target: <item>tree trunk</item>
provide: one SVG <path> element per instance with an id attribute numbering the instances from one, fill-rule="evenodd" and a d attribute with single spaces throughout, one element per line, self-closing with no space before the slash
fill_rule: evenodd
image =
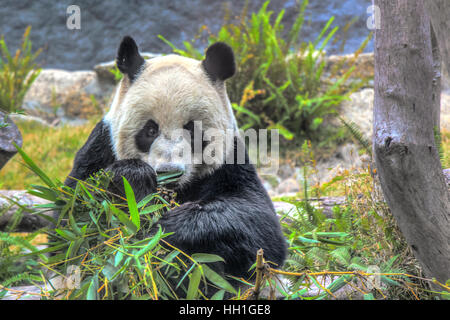
<path id="1" fill-rule="evenodd" d="M 439 54 L 433 48 L 430 22 L 422 1 L 410 0 L 375 0 L 375 4 L 380 8 L 381 27 L 375 31 L 375 93 L 373 146 L 376 165 L 385 198 L 402 232 L 427 276 L 434 277 L 442 283 L 450 278 L 450 194 L 447 188 L 434 139 L 434 126 L 439 128 L 440 92 L 440 76 L 436 70 L 439 65 Z"/>
<path id="2" fill-rule="evenodd" d="M 426 9 L 436 35 L 443 63 L 445 68 L 447 68 L 447 72 L 450 73 L 450 34 L 449 36 L 450 28 L 450 4 L 448 0 L 427 0 L 423 2 Z"/>

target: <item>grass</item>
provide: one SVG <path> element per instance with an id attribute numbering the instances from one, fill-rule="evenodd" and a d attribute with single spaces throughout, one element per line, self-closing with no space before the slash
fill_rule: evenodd
<path id="1" fill-rule="evenodd" d="M 356 293 L 358 298 L 371 299 L 434 299 L 437 293 L 430 290 L 430 279 L 425 279 L 420 266 L 399 229 L 384 199 L 378 182 L 373 179 L 369 168 L 351 172 L 346 170 L 337 175 L 329 182 L 313 186 L 308 185 L 308 178 L 315 172 L 314 157 L 309 144 L 304 144 L 302 151 L 310 157 L 305 161 L 311 165 L 304 170 L 305 180 L 301 193 L 293 197 L 282 197 L 277 200 L 295 204 L 296 210 L 283 223 L 290 246 L 289 256 L 283 268 L 290 280 L 293 288 L 304 291 L 304 285 L 298 277 L 307 273 L 317 275 L 337 275 L 333 278 L 333 283 L 349 282 L 356 286 L 357 281 L 346 278 L 346 272 L 359 271 L 367 274 L 374 270 L 380 274 L 378 290 L 371 290 L 356 290 L 348 297 L 351 298 Z M 308 199 L 313 197 L 332 196 L 344 196 L 346 200 L 344 204 L 332 207 L 332 216 L 326 217 L 321 211 L 313 207 Z M 443 134 L 444 150 L 444 157 L 448 157 L 450 151 L 448 142 L 449 132 Z M 441 298 L 449 299 L 448 293 L 442 293 Z M 299 202 L 299 198 L 306 199 Z"/>
<path id="2" fill-rule="evenodd" d="M 70 266 L 79 266 L 81 285 L 77 288 L 72 288 L 66 280 L 63 290 L 42 291 L 42 299 L 205 299 L 205 288 L 212 287 L 217 291 L 211 298 L 222 299 L 227 291 L 237 299 L 247 299 L 252 291 L 238 291 L 223 277 L 214 272 L 208 264 L 222 260 L 219 256 L 200 254 L 189 256 L 165 242 L 162 229 L 150 236 L 148 232 L 162 214 L 169 214 L 173 204 L 154 194 L 137 204 L 130 186 L 126 187 L 126 199 L 114 199 L 105 191 L 108 177 L 101 174 L 71 190 L 61 184 L 71 169 L 76 151 L 83 145 L 99 118 L 79 127 L 46 127 L 34 122 L 17 122 L 24 139 L 22 159 L 18 154 L 0 172 L 0 189 L 30 189 L 31 194 L 47 199 L 50 203 L 34 209 L 40 212 L 58 210 L 66 220 L 66 225 L 54 220 L 57 228 L 28 234 L 0 233 L 0 299 L 11 285 L 48 283 L 48 270 L 61 276 L 70 276 Z M 305 177 L 301 193 L 294 198 L 280 198 L 295 205 L 295 210 L 281 219 L 285 235 L 289 245 L 288 258 L 281 270 L 272 269 L 268 263 L 264 272 L 256 271 L 256 277 L 249 279 L 235 279 L 253 288 L 270 287 L 270 298 L 276 290 L 284 299 L 328 299 L 334 297 L 337 290 L 347 284 L 354 289 L 349 298 L 356 294 L 365 299 L 433 299 L 440 293 L 430 291 L 428 284 L 433 280 L 423 278 L 421 269 L 401 234 L 368 169 L 357 172 L 343 171 L 330 181 L 316 186 L 307 185 L 316 168 L 311 144 L 304 143 L 302 149 L 296 149 L 297 155 L 306 165 L 303 172 Z M 267 107 L 293 85 L 295 107 L 314 107 L 317 101 L 309 93 L 298 97 L 296 87 L 304 85 L 284 80 L 279 83 L 270 82 L 273 65 L 259 61 L 255 67 L 265 66 L 259 72 L 260 79 L 237 79 L 234 108 L 240 113 L 257 122 L 261 120 L 249 111 L 250 103 L 260 103 L 252 107 Z M 275 20 L 275 24 L 269 24 L 270 13 L 265 10 L 266 3 L 259 13 L 240 25 L 229 25 L 211 40 L 236 40 L 243 29 L 256 40 L 260 34 L 256 25 L 263 22 L 265 33 L 272 35 L 268 48 L 275 48 L 284 42 L 276 42 L 283 11 Z M 266 52 L 269 61 L 284 61 L 281 70 L 289 72 L 301 66 L 309 66 L 320 76 L 324 66 L 313 55 L 314 45 L 302 48 L 304 54 L 286 60 L 290 47 L 286 46 L 281 59 L 273 58 L 278 51 Z M 347 203 L 334 207 L 331 217 L 325 217 L 321 210 L 314 208 L 308 198 L 321 196 L 345 196 Z M 441 132 L 443 167 L 450 168 L 450 132 Z M 234 44 L 239 59 L 258 59 L 255 55 L 249 55 L 242 40 Z M 311 114 L 306 126 L 317 129 L 326 113 Z M 282 121 L 270 119 L 264 125 L 285 125 L 290 129 L 287 118 Z M 47 240 L 45 233 L 52 234 L 47 249 L 40 250 L 35 246 Z M 274 280 L 281 275 L 288 277 L 287 287 L 281 286 Z M 370 285 L 373 272 L 378 273 L 380 284 L 374 287 Z M 323 289 L 315 295 L 305 296 L 312 285 Z M 297 27 L 301 26 L 303 17 L 299 14 Z M 256 263 L 265 263 L 259 255 Z M 329 40 L 337 29 L 330 30 Z M 325 279 L 331 280 L 328 285 L 322 284 Z M 448 299 L 450 295 L 442 293 L 441 297 Z M 54 252 L 50 258 L 43 253 Z M 200 54 L 194 48 L 190 53 Z M 444 287 L 450 291 L 448 282 Z"/>
<path id="3" fill-rule="evenodd" d="M 0 40 L 0 109 L 8 113 L 16 112 L 21 110 L 23 100 L 26 93 L 41 71 L 35 62 L 36 59 L 42 50 L 40 49 L 32 53 L 32 44 L 29 37 L 31 26 L 28 26 L 24 33 L 21 47 L 13 54 L 11 54 L 3 37 L 3 35 Z"/>
<path id="4" fill-rule="evenodd" d="M 50 240 L 46 249 L 39 250 L 23 237 L 0 232 L 0 243 L 5 250 L 4 255 L 6 263 L 0 265 L 4 270 L 0 277 L 0 289 L 15 283 L 44 281 L 46 286 L 59 288 L 44 293 L 42 298 L 51 299 L 61 298 L 94 300 L 101 299 L 171 299 L 205 297 L 207 288 L 215 287 L 216 291 L 210 298 L 222 298 L 226 292 L 237 294 L 236 290 L 226 280 L 206 264 L 224 260 L 216 255 L 199 253 L 189 256 L 162 239 L 168 235 L 163 232 L 160 227 L 156 233 L 151 230 L 165 210 L 169 210 L 176 203 L 168 202 L 157 193 L 149 195 L 137 204 L 129 182 L 124 178 L 126 199 L 107 192 L 111 176 L 102 170 L 86 181 L 78 183 L 75 189 L 64 186 L 61 182 L 51 179 L 24 151 L 19 149 L 24 165 L 34 173 L 41 181 L 41 185 L 31 185 L 28 192 L 51 202 L 35 207 L 35 213 L 40 214 L 48 211 L 59 212 L 59 219 L 48 218 L 55 227 L 49 232 Z M 10 275 L 17 255 L 24 257 L 36 257 L 32 262 L 35 267 L 39 264 L 39 268 L 31 268 L 6 279 L 2 279 L 5 273 Z M 11 245 L 26 248 L 32 253 L 21 255 L 10 251 Z M 80 281 L 74 286 L 68 285 L 67 277 L 75 276 L 72 271 L 78 272 Z M 158 183 L 160 187 L 171 180 L 174 175 L 158 176 Z M 5 294 L 7 290 L 0 290 L 0 297 Z M 54 253 L 49 257 L 43 253 Z M 55 283 L 61 281 L 60 286 Z"/>
<path id="5" fill-rule="evenodd" d="M 37 165 L 26 164 L 34 170 L 32 182 L 39 186 L 29 186 L 30 179 L 23 181 L 33 194 L 50 200 L 50 204 L 43 206 L 37 210 L 60 210 L 66 215 L 67 224 L 57 226 L 56 235 L 45 252 L 56 252 L 55 256 L 48 258 L 31 243 L 37 234 L 28 236 L 0 233 L 0 247 L 3 247 L 0 286 L 40 283 L 44 278 L 48 285 L 47 274 L 42 270 L 51 270 L 61 275 L 68 275 L 70 265 L 80 265 L 82 285 L 77 289 L 41 293 L 44 299 L 66 298 L 71 299 L 178 299 L 187 297 L 199 299 L 206 298 L 203 285 L 213 286 L 218 293 L 214 298 L 222 299 L 226 291 L 237 299 L 248 299 L 253 287 L 270 287 L 272 293 L 277 292 L 286 299 L 304 299 L 310 286 L 320 287 L 325 279 L 329 280 L 322 290 L 307 299 L 328 299 L 334 297 L 337 290 L 347 284 L 354 289 L 347 298 L 382 299 L 433 299 L 440 293 L 430 291 L 428 284 L 433 280 L 423 278 L 421 269 L 401 234 L 369 172 L 365 169 L 355 173 L 345 172 L 329 183 L 317 187 L 303 186 L 302 197 L 307 199 L 332 193 L 346 196 L 346 204 L 334 207 L 332 217 L 326 217 L 308 201 L 299 201 L 293 197 L 280 199 L 295 205 L 295 211 L 281 220 L 289 247 L 288 258 L 281 271 L 269 268 L 256 278 L 238 280 L 250 286 L 248 291 L 235 291 L 227 280 L 215 273 L 207 264 L 222 258 L 210 255 L 194 255 L 190 257 L 164 242 L 165 235 L 161 231 L 152 236 L 146 236 L 148 228 L 157 223 L 158 215 L 169 214 L 171 205 L 163 200 L 159 204 L 151 202 L 159 195 L 151 195 L 139 204 L 135 202 L 131 188 L 126 191 L 127 197 L 121 203 L 111 201 L 103 190 L 101 174 L 73 190 L 62 186 L 53 178 L 47 177 L 43 171 L 62 179 L 70 168 L 57 172 L 37 167 L 48 158 L 38 151 Z M 86 138 L 93 123 L 81 128 L 47 128 L 43 133 L 47 138 L 50 133 L 57 137 L 72 141 L 75 151 Z M 304 144 L 305 161 L 312 163 L 311 168 L 305 171 L 307 177 L 314 173 L 313 156 L 310 144 Z M 446 162 L 450 153 L 450 133 L 444 132 L 442 137 Z M 274 280 L 282 274 L 290 282 L 284 288 Z M 379 273 L 379 287 L 369 286 L 374 272 Z M 28 124 L 29 133 L 36 141 L 43 140 L 42 136 L 31 132 L 34 127 Z M 27 258 L 22 266 L 15 263 L 18 257 Z M 23 256 L 19 248 L 25 248 L 33 253 Z M 25 166 L 20 165 L 21 171 L 30 172 Z M 128 288 L 125 292 L 118 291 L 119 287 Z M 159 211 L 164 207 L 169 209 L 167 213 Z M 448 298 L 448 294 L 441 293 L 442 298 Z M 72 161 L 74 150 L 68 160 Z M 61 142 L 52 141 L 55 146 Z M 78 136 L 81 143 L 76 142 Z"/>
<path id="6" fill-rule="evenodd" d="M 73 161 L 75 154 L 84 143 L 97 122 L 100 118 L 93 119 L 84 125 L 75 127 L 46 127 L 34 122 L 16 122 L 22 133 L 24 141 L 23 146 L 24 151 L 53 179 L 57 179 L 64 180 L 72 168 Z M 23 167 L 21 163 L 20 156 L 16 155 L 0 172 L 0 189 L 14 190 L 15 189 L 24 189 L 31 184 L 39 182 L 39 178 L 34 175 Z M 443 168 L 450 168 L 450 131 L 443 130 L 441 134 L 443 150 Z M 345 189 L 342 185 L 336 184 L 327 184 L 323 186 L 322 194 L 331 196 L 344 195 Z M 296 152 L 296 158 L 302 157 L 301 150 Z M 340 180 L 338 176 L 335 180 Z"/>
<path id="7" fill-rule="evenodd" d="M 86 125 L 74 127 L 46 127 L 36 122 L 26 121 L 16 123 L 21 131 L 23 138 L 23 148 L 51 178 L 55 179 L 64 180 L 70 171 L 72 167 L 75 154 L 85 142 L 90 133 L 99 119 L 88 121 Z M 15 155 L 0 172 L 0 189 L 23 189 L 32 184 L 39 182 L 39 178 L 23 166 L 19 155 Z"/>

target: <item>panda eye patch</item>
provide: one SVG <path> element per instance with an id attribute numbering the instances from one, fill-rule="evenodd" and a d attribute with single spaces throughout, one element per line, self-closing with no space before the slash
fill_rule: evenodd
<path id="1" fill-rule="evenodd" d="M 138 133 L 135 138 L 136 145 L 138 149 L 142 152 L 148 152 L 153 142 L 157 137 L 159 134 L 159 128 L 158 124 L 154 121 L 152 120 L 148 120 L 144 126 Z"/>

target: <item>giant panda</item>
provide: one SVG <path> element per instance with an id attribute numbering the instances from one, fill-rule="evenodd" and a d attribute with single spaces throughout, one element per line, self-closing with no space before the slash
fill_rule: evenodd
<path id="1" fill-rule="evenodd" d="M 181 205 L 163 215 L 158 223 L 166 233 L 173 233 L 165 239 L 174 246 L 189 254 L 198 253 L 217 254 L 225 260 L 222 271 L 233 276 L 249 278 L 249 269 L 255 261 L 257 250 L 262 248 L 266 260 L 281 268 L 286 254 L 286 242 L 271 200 L 260 181 L 254 166 L 249 162 L 247 153 L 243 163 L 225 161 L 229 154 L 233 154 L 242 143 L 225 86 L 225 80 L 233 76 L 236 68 L 232 49 L 224 43 L 218 42 L 207 48 L 204 61 L 200 61 L 172 54 L 145 60 L 141 56 L 134 40 L 128 36 L 123 38 L 117 54 L 116 63 L 123 76 L 118 86 L 109 111 L 95 127 L 86 142 L 76 154 L 72 170 L 64 183 L 68 186 L 74 188 L 77 179 L 84 180 L 101 169 L 113 172 L 113 185 L 118 186 L 116 192 L 124 193 L 122 175 L 132 185 L 137 201 L 156 191 L 156 178 L 158 174 L 181 170 L 183 174 L 172 186 L 177 195 L 176 201 Z M 200 134 L 200 154 L 215 143 L 216 161 L 183 163 L 173 159 L 184 139 L 171 139 L 171 134 L 180 128 L 192 133 L 197 130 L 197 123 L 202 123 L 201 133 L 214 128 L 218 133 L 235 132 L 233 143 L 225 145 L 218 139 L 207 140 Z M 190 144 L 194 159 L 199 155 L 193 152 L 196 141 L 192 140 Z"/>

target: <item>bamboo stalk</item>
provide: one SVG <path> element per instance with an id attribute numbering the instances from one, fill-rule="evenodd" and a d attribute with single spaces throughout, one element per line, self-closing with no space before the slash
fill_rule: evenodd
<path id="1" fill-rule="evenodd" d="M 256 260 L 256 276 L 255 285 L 253 291 L 253 299 L 257 300 L 259 296 L 262 283 L 264 267 L 264 261 L 263 256 L 264 252 L 262 248 L 257 251 Z"/>

